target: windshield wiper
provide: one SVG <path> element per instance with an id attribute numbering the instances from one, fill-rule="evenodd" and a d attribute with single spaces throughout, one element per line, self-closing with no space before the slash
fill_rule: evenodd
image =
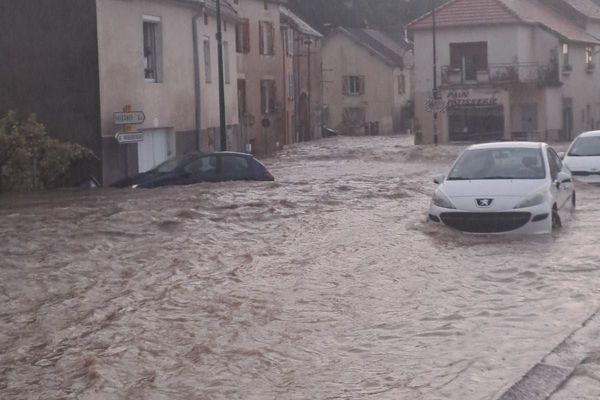
<path id="1" fill-rule="evenodd" d="M 488 177 L 484 177 L 480 179 L 487 180 L 494 180 L 511 179 L 528 179 L 526 178 L 518 178 L 506 176 L 490 176 Z"/>
<path id="2" fill-rule="evenodd" d="M 464 177 L 448 177 L 447 180 L 472 180 L 472 178 Z"/>

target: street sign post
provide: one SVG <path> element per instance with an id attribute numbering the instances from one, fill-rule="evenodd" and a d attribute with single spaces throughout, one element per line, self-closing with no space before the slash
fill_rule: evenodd
<path id="1" fill-rule="evenodd" d="M 437 113 L 444 112 L 446 108 L 446 104 L 444 100 L 439 98 L 437 99 L 431 97 L 429 98 L 428 98 L 425 105 L 426 107 L 426 111 L 434 113 Z"/>
<path id="2" fill-rule="evenodd" d="M 144 139 L 143 132 L 133 132 L 129 133 L 120 132 L 116 132 L 115 137 L 115 138 L 119 143 L 120 144 L 125 144 L 142 142 Z"/>
<path id="3" fill-rule="evenodd" d="M 142 124 L 145 120 L 145 115 L 143 111 L 133 111 L 129 112 L 114 112 L 114 123 L 117 125 L 138 124 Z"/>

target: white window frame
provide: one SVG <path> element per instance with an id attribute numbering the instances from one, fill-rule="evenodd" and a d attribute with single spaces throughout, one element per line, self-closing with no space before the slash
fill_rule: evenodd
<path id="1" fill-rule="evenodd" d="M 143 15 L 142 45 L 143 49 L 144 73 L 144 78 L 146 82 L 153 83 L 158 83 L 162 82 L 162 22 L 161 17 L 148 15 Z M 150 24 L 154 26 L 153 30 L 154 40 L 152 52 L 153 56 L 146 56 L 146 24 Z M 153 59 L 154 63 L 154 76 L 149 78 L 146 76 L 146 70 L 150 64 L 149 59 Z"/>
<path id="2" fill-rule="evenodd" d="M 348 94 L 351 96 L 359 96 L 361 93 L 360 86 L 360 76 L 352 75 L 354 76 L 349 76 L 347 77 L 348 81 Z"/>

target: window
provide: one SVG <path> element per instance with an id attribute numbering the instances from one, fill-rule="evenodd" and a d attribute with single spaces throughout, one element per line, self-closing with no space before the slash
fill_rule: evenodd
<path id="1" fill-rule="evenodd" d="M 230 84 L 230 75 L 229 54 L 229 48 L 228 43 L 229 42 L 225 41 L 222 43 L 223 59 L 224 79 L 226 84 Z"/>
<path id="2" fill-rule="evenodd" d="M 571 69 L 571 67 L 569 61 L 569 46 L 567 43 L 563 43 L 562 48 L 562 54 L 563 70 L 567 71 Z"/>
<path id="3" fill-rule="evenodd" d="M 274 32 L 273 23 L 266 21 L 259 21 L 259 46 L 261 55 L 274 55 Z"/>
<path id="4" fill-rule="evenodd" d="M 356 96 L 361 95 L 365 93 L 365 81 L 364 76 L 347 76 L 343 78 L 343 94 L 351 96 Z"/>
<path id="5" fill-rule="evenodd" d="M 399 95 L 403 95 L 405 92 L 405 76 L 402 74 L 398 76 L 398 83 L 397 81 L 398 87 L 398 93 Z"/>
<path id="6" fill-rule="evenodd" d="M 487 71 L 488 67 L 488 59 L 487 42 L 469 42 L 465 43 L 450 43 L 450 56 L 451 68 L 454 70 L 460 71 L 462 81 L 477 81 L 477 71 Z"/>
<path id="7" fill-rule="evenodd" d="M 344 125 L 348 126 L 355 127 L 363 126 L 366 120 L 365 108 L 355 107 L 351 107 L 349 108 L 344 108 L 343 113 L 343 121 Z"/>
<path id="8" fill-rule="evenodd" d="M 155 82 L 160 82 L 160 44 L 160 18 L 156 17 L 144 16 L 143 21 L 143 38 L 144 60 L 144 76 L 146 81 Z"/>
<path id="9" fill-rule="evenodd" d="M 243 79 L 238 79 L 237 83 L 238 85 L 238 106 L 239 114 L 243 116 L 246 112 L 246 81 Z"/>
<path id="10" fill-rule="evenodd" d="M 250 49 L 250 24 L 248 19 L 243 19 L 243 21 L 236 24 L 236 51 L 239 53 L 249 53 Z"/>
<path id="11" fill-rule="evenodd" d="M 214 177 L 217 171 L 215 166 L 217 165 L 215 156 L 204 156 L 195 161 L 192 162 L 184 167 L 185 172 L 191 174 L 195 177 L 199 178 L 206 177 Z"/>
<path id="12" fill-rule="evenodd" d="M 294 31 L 290 29 L 286 29 L 286 47 L 287 55 L 289 56 L 293 56 L 294 54 Z"/>
<path id="13" fill-rule="evenodd" d="M 275 98 L 276 94 L 275 85 L 275 80 L 261 80 L 260 84 L 261 94 L 261 110 L 263 114 L 271 113 L 275 111 Z"/>
<path id="14" fill-rule="evenodd" d="M 556 153 L 551 149 L 547 149 L 547 153 L 550 170 L 550 173 L 552 180 L 556 180 L 559 172 L 562 170 L 562 163 L 560 159 Z"/>
<path id="15" fill-rule="evenodd" d="M 223 156 L 222 160 L 223 164 L 222 166 L 223 170 L 222 170 L 224 174 L 238 172 L 247 171 L 248 167 L 248 161 L 246 158 L 237 156 Z"/>
<path id="16" fill-rule="evenodd" d="M 294 76 L 293 74 L 289 74 L 288 77 L 288 98 L 289 100 L 293 100 L 295 97 L 295 93 Z"/>
<path id="17" fill-rule="evenodd" d="M 210 49 L 210 41 L 208 40 L 204 40 L 204 58 L 205 78 L 205 82 L 207 83 L 211 83 L 212 81 L 212 69 Z"/>
<path id="18" fill-rule="evenodd" d="M 591 47 L 586 47 L 585 52 L 585 59 L 586 67 L 589 71 L 590 70 L 594 68 L 593 59 L 593 48 Z"/>

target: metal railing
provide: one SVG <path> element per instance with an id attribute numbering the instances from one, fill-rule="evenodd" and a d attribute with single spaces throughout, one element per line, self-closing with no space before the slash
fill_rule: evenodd
<path id="1" fill-rule="evenodd" d="M 485 68 L 466 68 L 447 66 L 442 66 L 442 84 L 447 85 L 474 84 L 504 84 L 527 83 L 535 83 L 545 85 L 554 85 L 560 83 L 558 63 L 552 62 L 547 64 L 531 63 L 518 63 L 490 64 Z"/>

